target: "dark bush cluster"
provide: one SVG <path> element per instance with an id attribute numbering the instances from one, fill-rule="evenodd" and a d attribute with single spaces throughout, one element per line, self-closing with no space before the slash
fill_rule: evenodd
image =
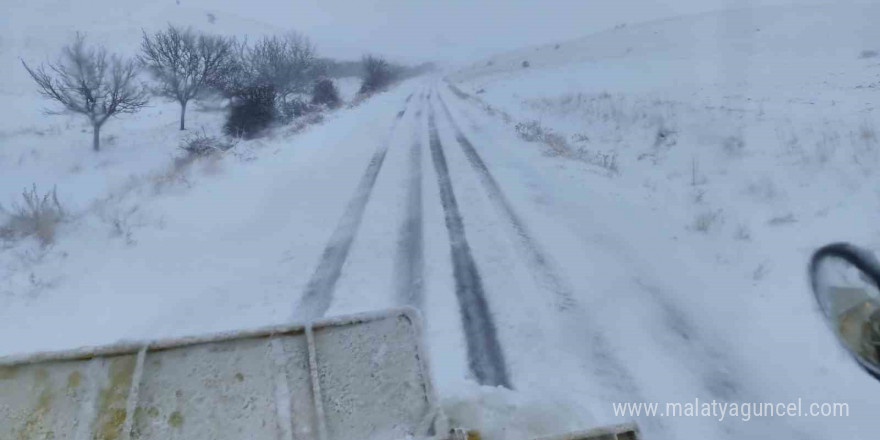
<path id="1" fill-rule="evenodd" d="M 362 85 L 359 91 L 360 94 L 369 94 L 384 90 L 391 84 L 394 79 L 394 73 L 391 65 L 383 58 L 371 55 L 367 55 L 363 60 L 364 70 L 364 76 Z"/>
<path id="2" fill-rule="evenodd" d="M 259 85 L 257 86 L 244 87 L 237 91 L 237 95 L 231 98 L 230 110 L 224 129 L 227 135 L 248 139 L 256 136 L 271 125 L 276 117 L 275 97 L 277 93 L 271 85 Z"/>
<path id="3" fill-rule="evenodd" d="M 341 99 L 337 88 L 332 80 L 328 78 L 322 78 L 315 83 L 312 90 L 312 105 L 324 105 L 331 108 L 338 107 L 341 103 Z"/>

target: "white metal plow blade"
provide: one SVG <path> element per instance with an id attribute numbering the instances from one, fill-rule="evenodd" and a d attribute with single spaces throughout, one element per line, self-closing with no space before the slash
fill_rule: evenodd
<path id="1" fill-rule="evenodd" d="M 436 412 L 433 391 L 422 348 L 418 314 L 409 308 L 381 313 L 334 319 L 307 326 L 277 327 L 197 338 L 120 345 L 62 353 L 38 354 L 22 359 L 0 359 L 0 439 L 29 440 L 60 439 L 87 440 L 246 440 L 255 439 L 363 440 L 430 436 Z"/>

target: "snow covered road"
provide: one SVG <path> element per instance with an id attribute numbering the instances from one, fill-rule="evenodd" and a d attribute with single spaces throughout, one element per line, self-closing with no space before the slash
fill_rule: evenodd
<path id="1" fill-rule="evenodd" d="M 712 418 L 665 418 L 614 415 L 613 402 L 691 401 L 695 398 L 723 401 L 767 401 L 834 396 L 824 384 L 804 389 L 804 377 L 777 378 L 779 364 L 749 353 L 750 345 L 738 341 L 739 317 L 747 316 L 748 306 L 734 300 L 736 285 L 712 285 L 712 268 L 697 251 L 678 245 L 679 219 L 660 214 L 578 164 L 547 156 L 518 139 L 509 127 L 437 80 L 408 82 L 295 137 L 270 140 L 251 162 L 230 159 L 191 177 L 198 182 L 186 191 L 134 199 L 140 211 L 163 220 L 133 229 L 133 245 L 107 239 L 102 225 L 85 220 L 32 268 L 37 277 L 52 276 L 56 283 L 36 297 L 4 297 L 0 317 L 0 332 L 16 336 L 2 339 L 1 354 L 109 343 L 121 339 L 145 339 L 208 333 L 410 305 L 422 309 L 432 372 L 444 407 L 456 424 L 480 429 L 493 438 L 526 438 L 636 419 L 649 438 L 819 438 L 844 426 L 823 420 L 761 419 L 720 423 Z M 691 294 L 718 291 L 710 298 Z"/>
<path id="2" fill-rule="evenodd" d="M 332 302 L 334 287 L 341 274 L 341 269 L 346 260 L 353 241 L 363 217 L 364 211 L 372 193 L 376 180 L 384 162 L 388 149 L 388 144 L 386 140 L 380 144 L 367 166 L 362 178 L 335 231 L 323 253 L 319 264 L 294 312 L 294 319 L 302 321 L 312 320 L 323 317 Z M 389 133 L 394 133 L 397 124 L 406 113 L 406 109 L 398 111 Z M 405 99 L 407 103 L 412 99 L 412 94 Z"/>
<path id="3" fill-rule="evenodd" d="M 377 140 L 378 146 L 326 246 L 293 314 L 300 319 L 408 304 L 420 307 L 426 318 L 429 341 L 441 392 L 461 388 L 468 377 L 485 386 L 500 386 L 533 395 L 546 394 L 588 401 L 644 401 L 654 394 L 652 381 L 630 363 L 637 362 L 622 344 L 634 347 L 635 332 L 621 337 L 615 326 L 625 324 L 628 318 L 609 319 L 608 304 L 595 311 L 591 306 L 614 299 L 597 296 L 589 287 L 595 280 L 573 266 L 590 265 L 583 238 L 566 225 L 576 221 L 562 200 L 535 202 L 528 193 L 557 191 L 533 183 L 512 182 L 510 170 L 501 165 L 508 186 L 501 184 L 480 152 L 505 154 L 499 142 L 478 145 L 471 141 L 452 107 L 466 113 L 472 110 L 440 82 L 410 93 L 395 117 L 386 140 Z M 738 360 L 722 347 L 729 343 L 703 331 L 668 293 L 618 266 L 614 274 L 634 280 L 626 302 L 633 301 L 661 322 L 660 332 L 681 348 L 668 360 L 684 369 L 697 394 L 720 400 L 760 400 L 760 393 L 736 375 Z M 610 406 L 582 414 L 573 427 L 623 421 L 610 415 Z M 799 430 L 760 422 L 734 428 L 735 435 L 780 430 L 788 434 Z M 488 119 L 469 119 L 471 132 L 502 131 Z M 669 427 L 657 419 L 646 418 L 640 421 L 648 430 L 670 435 Z M 698 429 L 717 435 L 716 422 L 704 419 Z M 526 178 L 540 179 L 545 172 L 534 168 L 527 170 Z M 644 347 L 642 356 L 652 352 L 656 348 Z M 585 402 L 560 404 L 581 407 Z M 540 222 L 536 230 L 530 219 Z M 506 160 L 519 161 L 515 154 Z M 561 218 L 552 211 L 567 213 Z"/>

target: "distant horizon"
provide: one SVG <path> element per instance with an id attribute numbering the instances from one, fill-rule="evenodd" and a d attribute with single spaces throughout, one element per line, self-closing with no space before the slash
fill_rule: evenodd
<path id="1" fill-rule="evenodd" d="M 222 11 L 304 33 L 314 41 L 323 55 L 341 59 L 358 59 L 364 52 L 374 52 L 402 62 L 415 63 L 429 61 L 444 63 L 460 63 L 519 48 L 579 38 L 623 24 L 631 24 L 719 10 L 792 4 L 807 5 L 840 4 L 823 0 L 747 0 L 743 1 L 723 0 L 697 1 L 613 0 L 547 0 L 539 2 L 532 0 L 483 0 L 478 7 L 472 1 L 458 0 L 415 2 L 403 0 L 370 0 L 353 3 L 340 0 L 326 0 L 319 3 L 263 1 L 223 4 L 208 0 L 181 0 L 181 5 Z M 287 24 L 282 17 L 301 16 Z M 347 30 L 339 34 L 339 27 Z"/>

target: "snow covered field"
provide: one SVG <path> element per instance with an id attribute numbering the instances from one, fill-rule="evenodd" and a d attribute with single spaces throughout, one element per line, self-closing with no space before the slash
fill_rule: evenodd
<path id="1" fill-rule="evenodd" d="M 508 133 L 516 132 L 515 124 L 533 122 L 565 142 L 561 152 L 539 141 L 529 148 L 575 159 L 552 161 L 548 193 L 531 192 L 548 210 L 579 209 L 582 215 L 559 212 L 582 237 L 591 256 L 581 260 L 592 300 L 607 319 L 626 320 L 626 328 L 609 331 L 641 384 L 642 400 L 680 401 L 696 395 L 707 399 L 756 401 L 821 400 L 856 402 L 848 419 L 763 420 L 760 434 L 789 423 L 793 431 L 780 437 L 864 436 L 872 430 L 878 405 L 873 384 L 835 348 L 808 293 L 804 267 L 811 251 L 825 242 L 844 240 L 878 248 L 877 230 L 872 219 L 878 207 L 876 187 L 878 150 L 875 86 L 880 67 L 867 51 L 874 50 L 880 34 L 869 18 L 880 9 L 870 8 L 773 8 L 692 16 L 615 29 L 582 39 L 496 56 L 451 75 L 470 102 L 459 110 L 463 119 L 505 121 Z M 725 423 L 666 419 L 657 424 L 657 437 L 720 437 Z M 511 173 L 522 174 L 546 161 L 543 157 L 515 162 L 508 157 L 521 153 L 522 141 L 483 129 L 476 121 L 472 130 L 501 149 Z M 614 156 L 614 172 L 595 164 Z"/>
<path id="2" fill-rule="evenodd" d="M 90 135 L 79 118 L 39 115 L 42 104 L 16 58 L 39 61 L 64 41 L 21 37 L 41 34 L 15 21 L 3 28 L 2 72 L 13 79 L 0 93 L 9 103 L 0 119 L 0 203 L 9 207 L 33 183 L 43 192 L 57 185 L 59 199 L 72 215 L 48 249 L 29 239 L 0 247 L 0 346 L 0 355 L 234 329 L 411 304 L 423 309 L 434 379 L 446 412 L 456 425 L 481 429 L 487 439 L 521 439 L 637 419 L 647 439 L 713 438 L 869 438 L 879 429 L 877 385 L 846 358 L 826 329 L 808 291 L 805 273 L 809 252 L 825 242 L 844 240 L 880 249 L 879 231 L 871 220 L 880 203 L 875 185 L 880 148 L 874 104 L 880 61 L 864 51 L 880 49 L 880 32 L 872 22 L 880 7 L 768 8 L 690 16 L 624 27 L 583 38 L 499 55 L 437 78 L 416 78 L 296 134 L 282 128 L 269 137 L 241 143 L 223 157 L 174 168 L 180 134 L 175 104 L 154 103 L 147 111 L 107 123 L 102 153 L 89 152 Z M 612 402 L 692 402 L 695 398 L 728 402 L 848 402 L 850 417 L 737 419 L 636 417 L 614 415 Z M 173 14 L 145 3 L 142 11 L 124 13 L 93 31 L 121 50 L 136 46 L 144 16 L 160 26 Z M 228 33 L 271 31 L 259 24 L 217 14 L 212 24 L 204 11 L 191 11 L 184 19 Z M 189 114 L 191 130 L 219 131 L 223 112 L 198 106 Z M 343 95 L 352 95 L 358 84 L 343 80 Z M 508 383 L 513 390 L 476 383 Z"/>

